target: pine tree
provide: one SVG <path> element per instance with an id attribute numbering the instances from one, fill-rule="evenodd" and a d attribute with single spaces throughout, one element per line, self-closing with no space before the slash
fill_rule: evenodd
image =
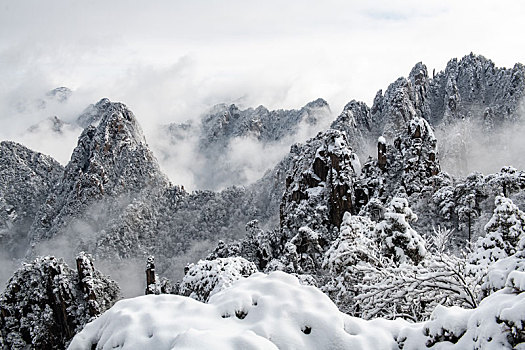
<path id="1" fill-rule="evenodd" d="M 190 297 L 203 302 L 207 302 L 212 295 L 217 293 L 222 290 L 231 286 L 233 282 L 257 272 L 255 264 L 240 257 L 231 257 L 229 258 L 220 258 L 213 260 L 200 260 L 198 263 L 189 265 L 179 287 L 179 294 Z"/>
<path id="2" fill-rule="evenodd" d="M 391 201 L 385 213 L 385 219 L 376 226 L 376 235 L 380 241 L 382 252 L 385 256 L 390 257 L 397 263 L 405 263 L 410 262 L 417 264 L 423 259 L 426 253 L 425 243 L 422 237 L 410 226 L 410 222 L 415 222 L 418 218 L 409 207 L 407 199 L 398 197 L 394 197 Z"/>
<path id="3" fill-rule="evenodd" d="M 379 259 L 379 247 L 373 238 L 375 223 L 367 217 L 359 216 L 353 216 L 345 212 L 339 235 L 325 254 L 325 259 L 322 266 L 329 271 L 330 280 L 326 285 L 322 287 L 323 292 L 327 293 L 343 312 L 354 315 L 360 315 L 361 311 L 360 305 L 353 299 L 361 292 L 357 285 L 363 280 L 363 274 L 356 267 L 357 264 L 369 262 L 375 265 Z"/>
<path id="4" fill-rule="evenodd" d="M 476 266 L 475 270 L 479 273 L 483 273 L 487 266 L 499 260 L 515 254 L 518 248 L 520 239 L 525 238 L 525 213 L 514 204 L 511 199 L 501 196 L 497 196 L 495 200 L 495 207 L 493 215 L 484 228 L 486 232 L 485 236 L 479 238 L 475 245 L 475 248 L 470 258 L 471 263 Z"/>

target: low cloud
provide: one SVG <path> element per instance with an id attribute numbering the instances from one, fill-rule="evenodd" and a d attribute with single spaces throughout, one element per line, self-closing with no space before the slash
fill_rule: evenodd
<path id="1" fill-rule="evenodd" d="M 465 176 L 475 171 L 487 174 L 499 172 L 505 166 L 512 166 L 520 170 L 525 169 L 525 160 L 522 153 L 525 148 L 525 140 L 523 136 L 525 132 L 525 123 L 519 123 L 494 129 L 490 134 L 483 130 L 483 126 L 478 122 L 465 120 L 436 131 L 440 156 L 440 162 L 443 170 L 455 175 Z"/>

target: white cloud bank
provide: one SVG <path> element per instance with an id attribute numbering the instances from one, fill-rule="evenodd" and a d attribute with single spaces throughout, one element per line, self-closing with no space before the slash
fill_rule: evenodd
<path id="1" fill-rule="evenodd" d="M 521 22 L 525 9 L 521 1 L 502 0 L 496 3 L 485 1 L 348 1 L 332 0 L 323 2 L 295 0 L 284 2 L 273 0 L 263 2 L 245 1 L 159 1 L 147 4 L 139 1 L 34 1 L 6 2 L 0 8 L 0 139 L 13 139 L 35 149 L 52 155 L 65 164 L 75 143 L 75 131 L 50 140 L 42 135 L 35 137 L 25 135 L 26 128 L 55 114 L 69 122 L 88 105 L 104 97 L 125 103 L 135 112 L 149 139 L 153 139 L 157 124 L 194 119 L 210 106 L 220 102 L 235 102 L 245 107 L 263 104 L 269 108 L 297 108 L 321 96 L 329 102 L 334 113 L 339 113 L 346 102 L 355 98 L 371 104 L 375 92 L 409 71 L 415 62 L 422 61 L 428 65 L 430 71 L 443 69 L 448 59 L 465 55 L 471 51 L 487 56 L 501 66 L 511 66 L 525 57 L 525 43 Z M 57 86 L 69 86 L 74 92 L 67 105 L 51 104 L 45 110 L 33 109 L 20 110 L 20 105 L 29 105 Z"/>

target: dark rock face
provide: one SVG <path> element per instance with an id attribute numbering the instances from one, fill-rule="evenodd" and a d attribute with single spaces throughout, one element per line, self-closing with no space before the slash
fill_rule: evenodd
<path id="1" fill-rule="evenodd" d="M 153 256 L 149 256 L 147 260 L 145 273 L 146 271 L 146 288 L 145 293 L 146 295 L 151 294 L 156 294 L 156 280 L 155 265 L 155 261 Z"/>
<path id="2" fill-rule="evenodd" d="M 339 131 L 331 129 L 318 135 L 303 146 L 297 145 L 291 148 L 294 155 L 292 169 L 286 180 L 286 189 L 281 204 L 281 212 L 280 221 L 282 230 L 289 230 L 291 234 L 303 226 L 308 226 L 312 229 L 326 230 L 332 227 L 339 227 L 345 211 L 353 212 L 353 183 L 352 177 L 360 170 L 359 160 L 348 145 L 344 134 Z"/>
<path id="3" fill-rule="evenodd" d="M 14 142 L 5 141 L 0 143 L 0 245 L 14 256 L 21 255 L 27 248 L 28 241 L 27 232 L 40 206 L 45 200 L 51 188 L 60 180 L 64 168 L 52 158 L 36 152 Z"/>
<path id="4" fill-rule="evenodd" d="M 60 259 L 49 257 L 39 258 L 19 269 L 10 280 L 5 290 L 0 297 L 0 333 L 4 346 L 11 349 L 25 349 L 29 347 L 41 349 L 64 349 L 72 337 L 88 322 L 112 306 L 117 300 L 119 293 L 119 288 L 115 283 L 94 269 L 91 257 L 86 254 L 80 254 L 77 258 L 77 272 L 73 271 Z"/>
<path id="5" fill-rule="evenodd" d="M 398 133 L 394 134 L 394 145 L 386 145 L 385 138 L 380 137 L 378 143 L 378 156 L 377 160 L 370 159 L 363 167 L 361 174 L 355 181 L 354 185 L 356 196 L 356 211 L 358 212 L 374 198 L 386 203 L 395 195 L 409 196 L 421 193 L 434 191 L 434 176 L 439 174 L 440 170 L 439 161 L 437 157 L 437 140 L 430 125 L 424 118 L 415 117 L 408 121 Z"/>
<path id="6" fill-rule="evenodd" d="M 344 107 L 343 111 L 331 125 L 331 129 L 336 129 L 345 132 L 349 144 L 356 153 L 361 156 L 366 155 L 367 145 L 369 141 L 368 138 L 372 130 L 372 121 L 370 108 L 364 103 L 353 100 Z"/>
<path id="7" fill-rule="evenodd" d="M 387 163 L 387 156 L 386 151 L 387 153 L 387 147 L 385 139 L 381 136 L 378 140 L 377 151 L 377 159 L 378 165 L 381 170 L 385 170 Z"/>

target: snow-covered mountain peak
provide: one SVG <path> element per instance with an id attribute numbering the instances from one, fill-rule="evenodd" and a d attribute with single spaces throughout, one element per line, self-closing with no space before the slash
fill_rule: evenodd
<path id="1" fill-rule="evenodd" d="M 58 185 L 49 195 L 46 205 L 41 207 L 41 213 L 33 224 L 32 231 L 33 240 L 42 237 L 51 238 L 55 233 L 64 229 L 72 219 L 80 215 L 91 205 L 100 200 L 115 199 L 124 195 L 134 197 L 145 191 L 153 189 L 162 189 L 168 186 L 169 182 L 166 177 L 161 171 L 156 159 L 148 147 L 141 129 L 134 115 L 124 104 L 111 102 L 104 98 L 94 106 L 101 113 L 92 116 L 99 121 L 98 126 L 89 125 L 80 135 L 77 146 L 74 150 L 70 161 L 65 168 L 62 181 Z"/>
<path id="2" fill-rule="evenodd" d="M 72 94 L 72 90 L 68 88 L 63 86 L 62 87 L 58 87 L 54 89 L 49 91 L 46 95 L 46 97 L 53 99 L 61 103 L 65 103 Z"/>
<path id="3" fill-rule="evenodd" d="M 319 98 L 306 104 L 305 106 L 298 110 L 282 110 L 282 109 L 271 111 L 263 106 L 243 110 L 233 104 L 232 105 L 220 104 L 213 107 L 207 114 L 203 116 L 201 123 L 202 133 L 201 147 L 206 148 L 215 143 L 222 144 L 226 144 L 231 138 L 251 135 L 263 142 L 270 142 L 279 140 L 296 132 L 300 123 L 305 123 L 309 125 L 319 124 L 320 120 L 331 115 L 330 109 L 328 103 L 323 99 Z"/>
<path id="4" fill-rule="evenodd" d="M 100 117 L 100 122 L 97 128 L 97 136 L 102 137 L 99 141 L 104 142 L 104 146 L 105 150 L 119 151 L 111 148 L 120 144 L 121 146 L 136 147 L 139 145 L 146 145 L 146 141 L 141 128 L 136 119 L 132 111 L 127 108 L 124 104 L 111 102 L 107 103 L 102 99 L 99 104 L 103 102 L 105 107 L 103 112 Z"/>
<path id="5" fill-rule="evenodd" d="M 310 102 L 305 105 L 305 108 L 329 108 L 329 105 L 327 101 L 322 98 L 319 98 Z"/>

